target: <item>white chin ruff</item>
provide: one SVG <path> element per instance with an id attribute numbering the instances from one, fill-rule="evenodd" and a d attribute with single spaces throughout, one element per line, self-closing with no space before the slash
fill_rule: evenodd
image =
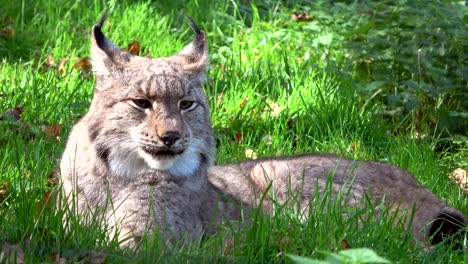
<path id="1" fill-rule="evenodd" d="M 157 159 L 145 152 L 141 150 L 137 153 L 143 158 L 149 168 L 147 169 L 168 171 L 171 175 L 179 177 L 189 177 L 193 175 L 198 169 L 200 165 L 200 157 L 198 152 L 194 150 L 191 145 L 180 155 L 176 156 L 173 158 Z"/>
<path id="2" fill-rule="evenodd" d="M 181 155 L 174 156 L 173 158 L 157 159 L 140 149 L 136 152 L 122 151 L 123 150 L 112 151 L 109 157 L 109 165 L 111 170 L 117 175 L 124 177 L 134 177 L 139 174 L 156 170 L 163 171 L 168 171 L 172 176 L 181 177 L 190 177 L 195 174 L 199 167 L 201 162 L 199 152 L 195 150 L 191 144 Z"/>

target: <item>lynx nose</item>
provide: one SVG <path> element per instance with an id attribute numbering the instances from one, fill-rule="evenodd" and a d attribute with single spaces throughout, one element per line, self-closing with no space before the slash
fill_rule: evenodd
<path id="1" fill-rule="evenodd" d="M 162 136 L 160 138 L 167 147 L 171 147 L 176 141 L 180 139 L 180 134 L 177 132 L 171 131 L 166 133 Z"/>

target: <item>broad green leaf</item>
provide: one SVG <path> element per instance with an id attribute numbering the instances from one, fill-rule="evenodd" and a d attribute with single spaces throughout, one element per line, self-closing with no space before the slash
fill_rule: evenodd
<path id="1" fill-rule="evenodd" d="M 333 39 L 333 35 L 331 34 L 326 34 L 328 35 L 324 35 L 320 36 L 314 40 L 314 43 L 325 45 L 329 45 L 331 43 Z"/>
<path id="2" fill-rule="evenodd" d="M 379 256 L 372 250 L 367 248 L 357 248 L 355 249 L 351 249 L 340 251 L 339 254 L 340 255 L 344 256 L 350 259 L 351 262 L 358 263 L 392 263 L 386 259 Z"/>
<path id="3" fill-rule="evenodd" d="M 286 254 L 286 256 L 290 259 L 296 264 L 320 264 L 329 263 L 329 262 L 321 260 L 318 260 L 306 257 L 294 255 L 292 254 Z"/>

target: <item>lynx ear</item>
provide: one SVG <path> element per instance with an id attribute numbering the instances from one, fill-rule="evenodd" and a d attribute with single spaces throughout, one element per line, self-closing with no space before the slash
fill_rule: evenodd
<path id="1" fill-rule="evenodd" d="M 174 57 L 182 61 L 185 70 L 190 71 L 201 73 L 204 72 L 209 65 L 208 48 L 206 35 L 190 17 L 186 16 L 187 21 L 194 32 L 195 36 L 194 40 L 188 45 L 184 47 L 185 48 Z"/>
<path id="2" fill-rule="evenodd" d="M 102 32 L 101 29 L 107 17 L 107 10 L 101 17 L 96 25 L 93 26 L 91 34 L 92 46 L 91 50 L 92 62 L 95 73 L 100 75 L 104 75 L 108 74 L 113 71 L 120 68 L 130 61 L 132 56 L 131 54 L 120 49 L 116 46 L 108 39 L 105 36 Z"/>

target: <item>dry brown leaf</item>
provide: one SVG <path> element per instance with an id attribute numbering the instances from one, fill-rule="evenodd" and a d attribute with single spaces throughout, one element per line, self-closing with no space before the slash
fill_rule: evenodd
<path id="1" fill-rule="evenodd" d="M 241 143 L 243 139 L 243 133 L 238 131 L 234 131 L 234 135 L 235 141 L 237 144 Z"/>
<path id="2" fill-rule="evenodd" d="M 5 117 L 7 118 L 11 118 L 15 120 L 17 120 L 21 119 L 21 116 L 24 111 L 24 107 L 23 105 L 19 105 L 14 108 L 7 109 L 4 114 Z"/>
<path id="3" fill-rule="evenodd" d="M 224 254 L 226 254 L 227 255 L 231 253 L 231 251 L 234 246 L 234 239 L 232 238 L 228 238 L 224 243 L 224 248 L 223 246 Z"/>
<path id="4" fill-rule="evenodd" d="M 52 187 L 57 185 L 57 177 L 58 171 L 54 171 L 50 173 L 47 176 L 47 185 L 48 187 Z"/>
<path id="5" fill-rule="evenodd" d="M 50 197 L 50 192 L 45 192 L 43 198 L 44 196 L 44 202 L 47 203 L 49 201 Z"/>
<path id="6" fill-rule="evenodd" d="M 244 108 L 248 101 L 247 98 L 243 98 L 242 102 L 239 104 L 239 107 L 240 109 Z"/>
<path id="7" fill-rule="evenodd" d="M 59 136 L 62 129 L 63 125 L 59 124 L 54 124 L 49 126 L 43 125 L 41 127 L 42 131 L 46 133 L 50 136 L 55 137 Z"/>
<path id="8" fill-rule="evenodd" d="M 350 142 L 352 143 L 348 146 L 347 151 L 352 153 L 356 153 L 360 151 L 362 149 L 361 145 L 362 146 L 361 142 L 357 141 L 358 142 Z"/>
<path id="9" fill-rule="evenodd" d="M 346 242 L 348 241 L 344 239 L 342 240 L 341 240 L 339 248 L 341 250 L 349 249 L 351 248 L 348 242 Z"/>
<path id="10" fill-rule="evenodd" d="M 81 254 L 80 258 L 79 256 L 80 262 L 86 263 L 97 264 L 101 264 L 105 262 L 107 258 L 107 256 L 105 253 L 99 252 L 92 250 L 92 251 Z"/>
<path id="11" fill-rule="evenodd" d="M 296 11 L 291 14 L 291 18 L 299 22 L 309 22 L 315 19 L 315 17 L 314 16 L 310 16 L 306 13 L 304 12 L 300 12 Z"/>
<path id="12" fill-rule="evenodd" d="M 43 199 L 39 200 L 37 204 L 37 208 L 38 212 L 45 212 L 49 213 L 52 212 L 53 208 L 55 207 L 55 203 L 57 195 L 56 192 L 52 192 L 48 191 L 49 192 L 44 192 L 43 197 Z"/>
<path id="13" fill-rule="evenodd" d="M 66 58 L 62 58 L 62 60 L 61 58 L 57 66 L 57 71 L 61 76 L 62 72 L 63 74 L 64 68 L 68 60 Z"/>
<path id="14" fill-rule="evenodd" d="M 4 17 L 3 22 L 5 24 L 12 24 L 14 21 L 11 16 L 8 16 L 8 15 Z"/>
<path id="15" fill-rule="evenodd" d="M 60 137 L 63 126 L 62 124 L 54 124 L 49 126 L 43 125 L 41 126 L 41 130 L 45 133 L 52 137 L 53 137 L 58 141 L 60 141 Z"/>
<path id="16" fill-rule="evenodd" d="M 296 124 L 297 120 L 297 119 L 296 117 L 292 117 L 288 119 L 287 124 L 288 127 L 291 128 Z"/>
<path id="17" fill-rule="evenodd" d="M 128 45 L 126 50 L 131 54 L 134 55 L 139 55 L 139 54 L 141 47 L 139 43 L 140 42 L 134 41 Z"/>
<path id="18" fill-rule="evenodd" d="M 10 37 L 14 36 L 15 32 L 14 28 L 10 25 L 9 25 L 1 29 L 0 30 L 0 37 L 1 37 L 5 39 L 12 38 Z"/>
<path id="19" fill-rule="evenodd" d="M 57 185 L 57 180 L 54 178 L 51 178 L 47 179 L 47 186 L 49 187 L 53 187 Z"/>
<path id="20" fill-rule="evenodd" d="M 2 202 L 7 196 L 7 188 L 12 184 L 9 182 L 7 182 L 0 185 L 0 202 Z M 1 264 L 1 260 L 0 262 Z"/>
<path id="21" fill-rule="evenodd" d="M 49 68 L 51 68 L 55 67 L 55 60 L 53 56 L 54 55 L 49 54 L 48 56 L 47 54 L 47 63 L 46 63 Z"/>
<path id="22" fill-rule="evenodd" d="M 53 254 L 49 256 L 49 260 L 53 262 L 54 263 L 60 264 L 64 264 L 67 263 L 66 259 L 62 257 L 57 253 L 53 253 Z"/>
<path id="23" fill-rule="evenodd" d="M 91 70 L 92 64 L 90 59 L 88 58 L 80 58 L 73 66 L 73 68 L 79 71 L 83 71 L 87 72 Z"/>
<path id="24" fill-rule="evenodd" d="M 460 185 L 460 186 L 463 190 L 468 191 L 468 174 L 466 170 L 460 168 L 456 168 L 451 174 L 451 177 L 456 183 Z"/>
<path id="25" fill-rule="evenodd" d="M 3 243 L 0 256 L 0 263 L 13 263 L 20 264 L 24 263 L 24 252 L 20 246 L 18 245 L 11 245 L 6 242 Z"/>

